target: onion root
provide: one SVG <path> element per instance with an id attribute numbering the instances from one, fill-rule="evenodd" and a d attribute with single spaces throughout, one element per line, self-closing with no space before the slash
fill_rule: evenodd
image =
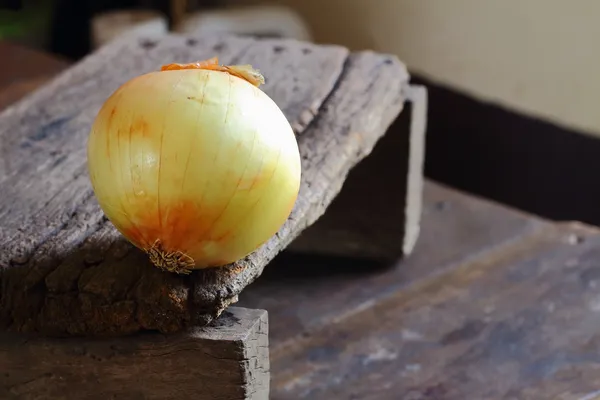
<path id="1" fill-rule="evenodd" d="M 165 271 L 180 274 L 190 274 L 195 264 L 193 258 L 180 251 L 166 251 L 163 249 L 161 241 L 158 238 L 151 247 L 147 251 L 150 261 L 157 267 Z"/>

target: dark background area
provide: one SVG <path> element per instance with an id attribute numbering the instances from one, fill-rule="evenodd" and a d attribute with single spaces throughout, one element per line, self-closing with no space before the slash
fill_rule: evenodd
<path id="1" fill-rule="evenodd" d="M 517 208 L 556 220 L 578 220 L 600 226 L 600 188 L 597 183 L 600 170 L 600 141 L 584 133 L 568 129 L 491 104 L 478 101 L 455 90 L 415 77 L 413 81 L 425 84 L 429 91 L 429 110 L 425 172 L 428 177 L 466 191 L 499 201 Z"/>
<path id="2" fill-rule="evenodd" d="M 93 15 L 102 12 L 116 9 L 133 8 L 151 8 L 160 11 L 170 18 L 170 7 L 169 0 L 57 0 L 55 15 L 53 20 L 52 39 L 50 50 L 58 54 L 72 58 L 77 59 L 86 55 L 90 50 L 90 21 Z M 214 0 L 204 0 L 205 5 L 214 4 Z"/>
<path id="3" fill-rule="evenodd" d="M 50 49 L 53 52 L 70 58 L 77 59 L 86 55 L 90 50 L 90 20 L 93 15 L 100 12 L 114 9 L 135 7 L 140 3 L 136 0 L 57 0 L 55 12 L 51 31 L 52 37 Z M 155 6 L 163 8 L 168 12 L 168 5 L 165 7 L 167 0 L 157 0 Z"/>
<path id="4" fill-rule="evenodd" d="M 84 56 L 90 52 L 90 25 L 93 15 L 107 11 L 121 9 L 132 9 L 139 8 L 156 10 L 162 12 L 171 22 L 171 0 L 20 0 L 0 0 L 0 11 L 42 9 L 48 5 L 51 27 L 48 32 L 50 36 L 46 50 L 69 59 L 76 60 Z M 220 0 L 197 0 L 186 2 L 195 10 L 205 9 L 218 6 Z M 38 13 L 46 13 L 44 10 Z"/>

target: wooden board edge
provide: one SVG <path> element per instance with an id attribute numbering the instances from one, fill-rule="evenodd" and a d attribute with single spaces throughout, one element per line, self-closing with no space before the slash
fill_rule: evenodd
<path id="1" fill-rule="evenodd" d="M 406 100 L 411 103 L 411 117 L 409 131 L 409 155 L 405 215 L 405 232 L 402 249 L 404 255 L 409 255 L 413 250 L 417 242 L 420 231 L 420 222 L 422 213 L 424 178 L 425 146 L 427 123 L 427 109 L 428 103 L 427 90 L 423 85 L 408 85 L 404 88 Z"/>
<path id="2" fill-rule="evenodd" d="M 72 337 L 68 338 L 53 338 L 4 332 L 0 333 L 0 363 L 8 368 L 6 373 L 0 374 L 0 398 L 55 398 L 66 393 L 71 398 L 99 399 L 135 396 L 151 399 L 166 399 L 185 398 L 212 399 L 218 394 L 227 398 L 268 399 L 270 384 L 268 337 L 268 313 L 264 310 L 232 307 L 212 326 L 190 328 L 184 332 L 171 335 L 148 333 L 125 337 L 101 338 Z"/>
<path id="3" fill-rule="evenodd" d="M 423 88 L 405 83 L 401 90 L 408 109 L 400 115 L 376 145 L 370 156 L 353 167 L 339 194 L 333 200 L 326 213 L 304 231 L 288 247 L 288 251 L 310 255 L 320 255 L 346 258 L 350 257 L 377 260 L 388 263 L 393 262 L 411 253 L 419 236 L 423 197 L 426 118 L 427 114 L 427 91 Z"/>

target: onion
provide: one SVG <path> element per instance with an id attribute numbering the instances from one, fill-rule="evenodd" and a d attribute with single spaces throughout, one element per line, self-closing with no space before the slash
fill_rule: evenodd
<path id="1" fill-rule="evenodd" d="M 133 78 L 115 91 L 102 106 L 92 126 L 88 142 L 88 168 L 93 189 L 101 209 L 122 235 L 135 246 L 147 252 L 152 263 L 163 270 L 179 273 L 188 273 L 193 269 L 222 266 L 236 261 L 253 252 L 275 234 L 289 217 L 298 195 L 301 171 L 299 150 L 293 130 L 281 110 L 258 86 L 264 82 L 262 75 L 248 66 L 221 66 L 215 58 L 207 61 L 189 64 L 169 64 L 156 71 Z"/>

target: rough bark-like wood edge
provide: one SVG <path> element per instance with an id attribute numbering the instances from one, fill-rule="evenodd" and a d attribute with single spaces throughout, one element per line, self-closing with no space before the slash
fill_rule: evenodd
<path id="1" fill-rule="evenodd" d="M 265 400 L 269 398 L 270 375 L 268 340 L 268 316 L 267 311 L 232 307 L 214 325 L 203 328 L 195 328 L 173 335 L 164 335 L 152 333 L 110 339 L 80 338 L 59 339 L 0 332 L 0 363 L 5 369 L 0 375 L 0 399 L 54 399 L 58 398 L 100 400 L 111 398 L 177 399 L 240 399 Z"/>

